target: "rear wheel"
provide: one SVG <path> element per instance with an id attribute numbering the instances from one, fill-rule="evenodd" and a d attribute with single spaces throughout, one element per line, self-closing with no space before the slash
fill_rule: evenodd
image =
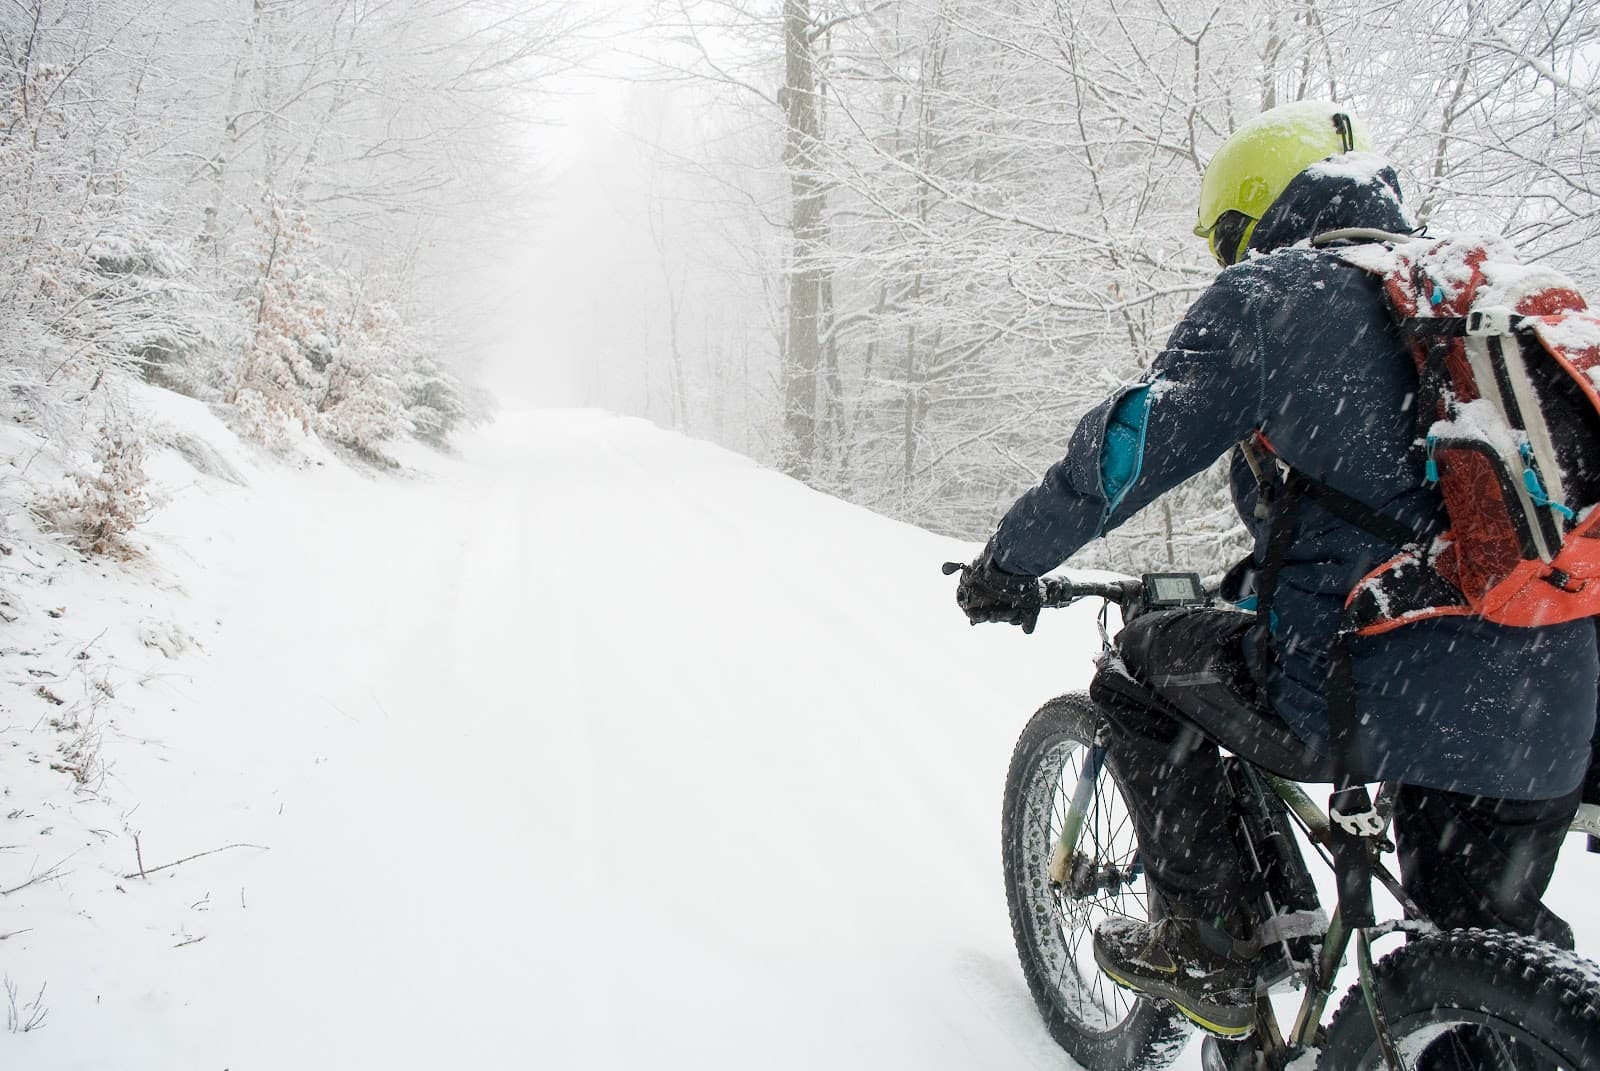
<path id="1" fill-rule="evenodd" d="M 1483 930 L 1453 930 L 1415 940 L 1389 954 L 1373 969 L 1377 1001 L 1405 1067 L 1420 1071 L 1600 1071 L 1600 968 L 1576 955 L 1528 937 Z M 1324 1071 L 1363 1071 L 1385 1067 L 1373 1023 L 1359 987 L 1346 994 L 1330 1027 L 1318 1068 Z"/>
<path id="2" fill-rule="evenodd" d="M 1083 767 L 1088 760 L 1103 717 L 1087 695 L 1073 694 L 1050 701 L 1034 715 L 1017 741 L 1007 777 L 1002 822 L 1005 883 L 1013 931 L 1023 971 L 1036 1005 L 1053 1038 L 1087 1071 L 1148 1071 L 1165 1066 L 1180 1052 L 1190 1032 L 1180 1014 L 1169 1004 L 1140 997 L 1110 983 L 1094 964 L 1093 928 L 1106 917 L 1127 916 L 1146 921 L 1160 913 L 1144 882 L 1131 818 L 1110 764 L 1101 766 L 1086 813 L 1071 876 L 1064 886 L 1050 880 L 1050 861 Z"/>

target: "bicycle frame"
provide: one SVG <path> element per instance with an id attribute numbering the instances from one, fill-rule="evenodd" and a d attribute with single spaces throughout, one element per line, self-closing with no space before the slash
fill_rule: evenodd
<path id="1" fill-rule="evenodd" d="M 1388 1067 L 1400 1067 L 1375 1000 L 1372 978 L 1371 940 L 1399 928 L 1394 922 L 1354 932 L 1345 926 L 1336 906 L 1321 937 L 1321 947 L 1316 961 L 1299 973 L 1306 992 L 1287 1038 L 1282 1032 L 1265 991 L 1259 998 L 1255 1043 L 1272 1066 L 1280 1068 L 1295 1051 L 1312 1047 L 1323 1014 L 1336 987 L 1336 976 L 1354 938 L 1357 944 L 1357 967 L 1368 1010 L 1373 1016 Z M 1103 731 L 1086 755 L 1050 863 L 1050 881 L 1067 890 L 1071 885 L 1078 845 L 1087 812 L 1107 756 Z M 1256 779 L 1283 802 L 1302 824 L 1308 838 L 1317 846 L 1327 846 L 1332 832 L 1329 815 L 1310 798 L 1300 784 L 1249 766 Z M 1421 917 L 1397 878 L 1375 858 L 1370 871 L 1413 917 Z M 1379 807 L 1387 826 L 1391 790 L 1387 784 L 1379 793 Z"/>

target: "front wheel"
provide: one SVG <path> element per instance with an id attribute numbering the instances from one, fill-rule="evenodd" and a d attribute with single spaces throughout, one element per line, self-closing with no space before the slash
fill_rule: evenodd
<path id="1" fill-rule="evenodd" d="M 1082 877 L 1065 888 L 1051 880 L 1048 867 L 1075 789 L 1103 718 L 1087 695 L 1073 694 L 1054 699 L 1039 710 L 1023 730 L 1012 757 L 1006 782 L 1002 821 L 1004 877 L 1014 937 L 1028 987 L 1052 1037 L 1087 1071 L 1153 1071 L 1168 1064 L 1182 1048 L 1189 1030 L 1172 1005 L 1139 997 L 1110 983 L 1093 963 L 1093 927 L 1109 916 L 1129 916 L 1145 921 L 1160 910 L 1146 891 L 1131 818 L 1110 764 L 1102 766 L 1086 811 L 1075 872 Z"/>
<path id="2" fill-rule="evenodd" d="M 1600 968 L 1576 955 L 1528 937 L 1483 930 L 1453 930 L 1415 940 L 1384 957 L 1373 970 L 1377 1002 L 1405 1067 L 1420 1071 L 1600 1071 Z M 1363 1071 L 1385 1067 L 1376 1031 L 1359 986 L 1347 993 L 1329 1028 L 1327 1042 L 1317 1066 L 1320 1071 Z"/>

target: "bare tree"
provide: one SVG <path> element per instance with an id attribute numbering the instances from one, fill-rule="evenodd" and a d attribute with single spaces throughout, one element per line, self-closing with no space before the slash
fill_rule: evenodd
<path id="1" fill-rule="evenodd" d="M 789 224 L 792 240 L 787 325 L 783 360 L 786 445 L 785 471 L 803 480 L 811 475 L 817 451 L 818 374 L 821 361 L 819 322 L 824 271 L 822 265 L 824 191 L 816 159 L 821 137 L 813 47 L 817 30 L 808 0 L 783 0 L 784 85 L 780 97 L 785 117 L 784 162 L 791 189 Z"/>
<path id="2" fill-rule="evenodd" d="M 1177 6 L 1162 0 L 679 0 L 672 29 L 687 46 L 671 73 L 693 76 L 722 116 L 718 145 L 675 153 L 698 182 L 698 213 L 720 213 L 779 239 L 787 257 L 726 269 L 744 279 L 758 271 L 782 318 L 776 353 L 783 391 L 756 426 L 775 423 L 808 464 L 783 463 L 817 487 L 936 529 L 974 537 L 1061 452 L 1078 413 L 1149 365 L 1175 322 L 1216 271 L 1191 234 L 1196 186 L 1210 153 L 1238 124 L 1267 106 L 1310 97 L 1351 103 L 1401 170 L 1415 207 L 1436 227 L 1495 229 L 1595 284 L 1600 71 L 1591 58 L 1599 27 L 1583 0 L 1432 0 L 1401 6 L 1370 0 L 1241 0 Z M 1096 551 L 1108 565 L 1156 559 L 1213 569 L 1225 563 L 1241 541 L 1219 470 L 1211 471 Z M 745 158 L 768 151 L 769 168 L 717 169 L 706 162 L 731 130 L 744 130 Z M 719 329 L 708 315 L 706 346 Z"/>
<path id="3" fill-rule="evenodd" d="M 264 439 L 291 425 L 374 456 L 383 440 L 410 431 L 437 439 L 466 414 L 466 400 L 444 353 L 471 325 L 448 321 L 449 279 L 475 271 L 489 244 L 522 214 L 531 163 L 509 150 L 532 117 L 539 80 L 565 63 L 580 9 L 552 0 L 96 0 L 13 0 L 0 6 L 0 378 L 7 415 L 86 449 L 105 422 L 104 384 L 132 374 L 221 403 L 244 431 Z"/>

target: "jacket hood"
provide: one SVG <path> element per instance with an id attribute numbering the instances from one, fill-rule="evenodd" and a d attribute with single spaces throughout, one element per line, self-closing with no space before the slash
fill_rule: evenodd
<path id="1" fill-rule="evenodd" d="M 1261 253 L 1305 241 L 1330 230 L 1357 227 L 1404 233 L 1413 231 L 1416 225 L 1402 203 L 1399 180 L 1394 168 L 1380 157 L 1369 153 L 1353 152 L 1330 157 L 1310 166 L 1296 176 L 1263 215 L 1254 230 L 1248 249 Z"/>

